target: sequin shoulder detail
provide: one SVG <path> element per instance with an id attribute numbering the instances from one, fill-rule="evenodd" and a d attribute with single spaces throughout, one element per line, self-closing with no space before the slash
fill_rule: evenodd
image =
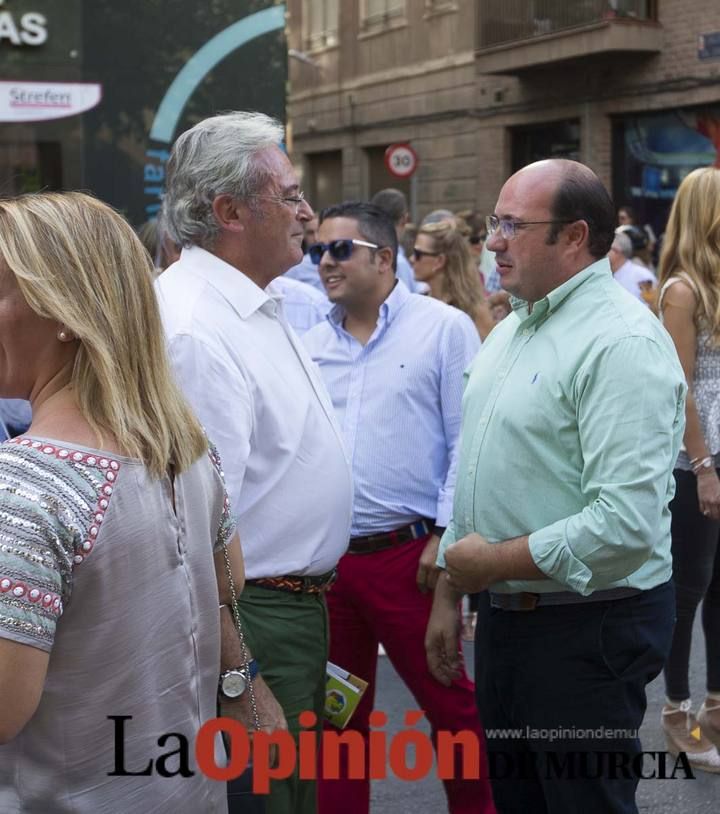
<path id="1" fill-rule="evenodd" d="M 0 445 L 0 636 L 47 650 L 51 649 L 57 621 L 71 597 L 75 568 L 81 568 L 95 547 L 121 466 L 117 459 L 27 438 L 18 438 Z"/>

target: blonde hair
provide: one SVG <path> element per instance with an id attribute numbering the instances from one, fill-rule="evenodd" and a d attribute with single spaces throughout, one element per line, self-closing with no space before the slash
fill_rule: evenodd
<path id="1" fill-rule="evenodd" d="M 180 473 L 188 468 L 207 448 L 207 440 L 200 425 L 174 383 L 166 353 L 163 332 L 152 283 L 154 271 L 149 256 L 128 223 L 113 209 L 85 193 L 72 192 L 31 194 L 0 202 L 0 255 L 14 275 L 24 299 L 39 316 L 63 324 L 80 340 L 70 382 L 81 413 L 97 433 L 110 432 L 126 454 L 140 459 L 154 476 L 159 477 L 171 466 Z"/>
<path id="2" fill-rule="evenodd" d="M 709 329 L 714 344 L 720 344 L 720 170 L 712 167 L 693 170 L 681 183 L 672 206 L 665 234 L 659 265 L 659 288 L 671 277 L 685 273 L 694 285 L 698 299 L 696 323 Z"/>
<path id="3" fill-rule="evenodd" d="M 445 265 L 442 271 L 442 297 L 444 301 L 468 314 L 474 321 L 477 316 L 478 306 L 485 300 L 478 270 L 465 237 L 452 221 L 442 221 L 437 223 L 431 223 L 421 226 L 418 233 L 432 238 L 434 252 L 445 254 Z"/>

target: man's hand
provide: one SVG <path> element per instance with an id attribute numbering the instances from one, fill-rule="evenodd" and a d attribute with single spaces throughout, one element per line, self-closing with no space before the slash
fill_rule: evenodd
<path id="1" fill-rule="evenodd" d="M 462 593 L 475 593 L 483 591 L 492 583 L 498 581 L 492 570 L 495 561 L 493 548 L 484 537 L 476 533 L 472 533 L 461 539 L 446 549 L 445 553 L 446 567 L 450 586 L 456 591 Z"/>
<path id="2" fill-rule="evenodd" d="M 423 593 L 434 590 L 441 570 L 436 564 L 440 540 L 438 536 L 433 534 L 428 540 L 420 557 L 416 579 L 419 590 Z"/>
<path id="3" fill-rule="evenodd" d="M 451 589 L 445 572 L 441 572 L 435 589 L 432 609 L 425 636 L 425 645 L 428 667 L 431 674 L 437 681 L 448 688 L 460 675 L 459 635 L 460 627 L 460 617 L 457 606 L 462 596 Z"/>
<path id="4" fill-rule="evenodd" d="M 277 730 L 287 730 L 287 723 L 282 708 L 267 685 L 258 673 L 252 682 L 261 730 L 269 734 Z M 250 697 L 250 689 L 248 688 L 239 699 L 232 701 L 221 701 L 221 715 L 237 721 L 247 730 L 250 740 L 255 730 L 255 724 Z M 276 744 L 271 745 L 271 768 L 276 768 L 278 756 Z"/>

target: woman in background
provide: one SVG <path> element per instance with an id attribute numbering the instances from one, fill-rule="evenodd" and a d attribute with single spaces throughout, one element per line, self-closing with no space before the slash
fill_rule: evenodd
<path id="1" fill-rule="evenodd" d="M 669 751 L 684 751 L 695 768 L 720 773 L 720 557 L 720 481 L 718 474 L 720 446 L 720 171 L 711 167 L 692 171 L 680 185 L 670 215 L 660 262 L 660 315 L 675 344 L 688 382 L 684 444 L 675 467 L 676 493 L 671 505 L 673 571 L 676 591 L 677 619 L 671 651 L 665 669 L 667 702 L 661 714 Z M 707 663 L 707 695 L 696 718 L 693 714 L 688 677 L 693 621 L 701 599 Z"/>
<path id="2" fill-rule="evenodd" d="M 444 220 L 436 223 L 427 223 L 419 228 L 411 259 L 417 280 L 426 283 L 430 289 L 430 295 L 463 311 L 471 317 L 483 341 L 494 326 L 495 322 L 485 299 L 479 274 L 465 237 L 454 221 Z"/>

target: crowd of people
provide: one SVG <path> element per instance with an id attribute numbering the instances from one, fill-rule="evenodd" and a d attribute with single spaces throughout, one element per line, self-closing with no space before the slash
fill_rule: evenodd
<path id="1" fill-rule="evenodd" d="M 555 159 L 532 163 L 506 180 L 492 215 L 436 209 L 414 226 L 401 191 L 384 189 L 368 201 L 344 201 L 315 213 L 283 148 L 283 127 L 262 113 L 229 113 L 207 118 L 177 138 L 170 155 L 161 217 L 138 237 L 119 213 L 85 193 L 41 193 L 0 201 L 0 429 L 10 439 L 0 446 L 0 808 L 1 812 L 235 812 L 368 814 L 370 778 L 341 760 L 338 778 L 313 780 L 291 766 L 262 800 L 195 771 L 179 750 L 157 757 L 171 737 L 193 742 L 202 724 L 220 713 L 251 733 L 287 731 L 294 740 L 323 728 L 327 659 L 368 683 L 348 727 L 371 752 L 378 652 L 385 652 L 430 723 L 433 735 L 471 733 L 480 746 L 478 773 L 464 775 L 461 751 L 444 785 L 450 813 L 634 812 L 638 775 L 610 776 L 600 769 L 574 783 L 551 771 L 577 754 L 639 756 L 646 685 L 664 670 L 667 696 L 661 723 L 670 750 L 703 771 L 720 769 L 720 169 L 696 169 L 680 185 L 662 243 L 656 277 L 598 177 L 579 162 Z M 688 682 L 692 626 L 702 600 L 708 691 L 695 715 Z M 475 684 L 465 670 L 461 638 L 475 633 Z M 218 765 L 228 760 L 226 743 L 212 742 Z"/>

